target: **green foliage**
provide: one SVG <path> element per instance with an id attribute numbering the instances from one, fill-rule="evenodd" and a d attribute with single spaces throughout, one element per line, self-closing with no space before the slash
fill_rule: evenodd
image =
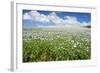
<path id="1" fill-rule="evenodd" d="M 32 39 L 32 35 L 28 37 L 30 38 L 24 39 L 23 37 L 23 62 L 33 62 L 48 61 L 54 61 L 69 60 L 81 60 L 90 59 L 91 57 L 91 45 L 90 38 L 89 34 L 82 32 L 72 32 L 74 33 L 68 32 L 61 32 L 57 34 L 57 33 L 56 31 L 53 35 L 53 32 L 50 31 L 50 33 L 48 32 L 44 32 L 44 31 L 40 33 L 38 32 L 34 32 L 33 36 L 34 34 L 33 38 Z M 35 33 L 37 35 L 34 35 Z"/>

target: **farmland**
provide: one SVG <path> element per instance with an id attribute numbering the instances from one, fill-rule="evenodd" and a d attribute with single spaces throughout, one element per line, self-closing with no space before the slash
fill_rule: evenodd
<path id="1" fill-rule="evenodd" d="M 90 28 L 85 28 L 81 27 L 75 28 L 71 28 L 65 27 L 59 28 L 53 27 L 55 28 L 40 27 L 36 27 L 38 28 L 27 28 L 23 29 L 23 38 L 22 36 L 23 40 L 23 62 L 33 62 L 50 61 L 56 61 L 73 60 L 86 60 L 91 58 L 91 36 L 90 32 L 91 34 Z"/>

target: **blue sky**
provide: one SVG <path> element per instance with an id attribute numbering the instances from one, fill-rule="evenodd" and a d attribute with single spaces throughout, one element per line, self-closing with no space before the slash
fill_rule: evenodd
<path id="1" fill-rule="evenodd" d="M 30 26 L 28 27 L 41 26 L 39 25 L 43 26 L 54 25 L 52 24 L 57 25 L 58 25 L 58 26 L 62 24 L 63 25 L 71 24 L 86 25 L 90 25 L 91 21 L 91 13 L 87 13 L 83 12 L 85 13 L 77 12 L 67 12 L 55 11 L 57 12 L 53 11 L 46 11 L 32 10 L 23 10 L 23 14 L 22 12 L 23 16 L 23 25 L 26 27 Z"/>

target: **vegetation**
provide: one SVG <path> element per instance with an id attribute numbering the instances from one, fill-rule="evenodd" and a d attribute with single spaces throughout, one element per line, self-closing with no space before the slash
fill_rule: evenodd
<path id="1" fill-rule="evenodd" d="M 55 28 L 46 28 L 37 30 L 33 28 L 33 29 L 26 31 L 28 30 L 24 29 L 23 34 L 23 62 L 32 62 L 49 61 L 54 61 L 71 60 L 83 60 L 90 59 L 91 57 L 91 46 L 90 29 L 88 28 L 81 29 L 77 29 L 73 28 L 74 29 L 66 28 L 68 29 L 64 28 L 56 28 L 56 31 Z"/>

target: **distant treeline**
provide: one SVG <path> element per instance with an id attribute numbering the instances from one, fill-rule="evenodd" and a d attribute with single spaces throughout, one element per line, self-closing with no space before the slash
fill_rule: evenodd
<path id="1" fill-rule="evenodd" d="M 89 26 L 83 26 L 87 28 L 91 28 L 90 24 Z"/>

